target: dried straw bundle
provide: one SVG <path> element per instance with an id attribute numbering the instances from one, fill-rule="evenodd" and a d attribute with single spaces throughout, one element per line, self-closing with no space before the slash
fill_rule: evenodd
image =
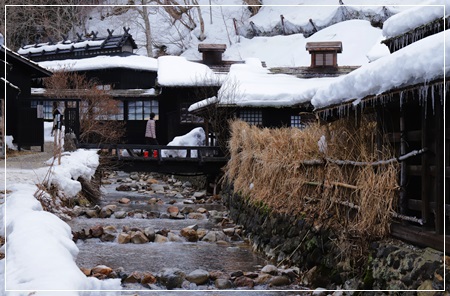
<path id="1" fill-rule="evenodd" d="M 256 203 L 265 204 L 275 211 L 296 214 L 305 214 L 318 220 L 314 221 L 339 229 L 358 237 L 381 237 L 387 234 L 397 194 L 397 163 L 378 166 L 365 165 L 361 166 L 352 165 L 350 161 L 375 162 L 379 157 L 388 158 L 393 157 L 385 152 L 392 150 L 384 148 L 384 154 L 375 149 L 376 124 L 371 121 L 363 122 L 358 124 L 348 121 L 337 122 L 327 126 L 313 124 L 302 130 L 295 128 L 282 128 L 276 129 L 258 128 L 241 121 L 233 121 L 231 125 L 231 137 L 229 144 L 231 159 L 226 168 L 225 176 L 228 181 L 233 183 L 235 192 L 248 197 Z M 326 139 L 326 148 L 319 149 L 318 141 L 324 135 Z M 339 164 L 331 160 L 346 160 L 347 164 Z"/>

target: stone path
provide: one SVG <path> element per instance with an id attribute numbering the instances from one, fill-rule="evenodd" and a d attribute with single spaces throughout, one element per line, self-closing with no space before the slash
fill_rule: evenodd
<path id="1" fill-rule="evenodd" d="M 31 149 L 20 152 L 14 153 L 14 156 L 8 156 L 8 152 L 5 158 L 0 159 L 0 204 L 3 204 L 6 192 L 6 183 L 16 181 L 22 183 L 30 182 L 29 178 L 29 174 L 23 174 L 23 170 L 35 170 L 41 168 L 46 167 L 45 162 L 53 156 L 53 142 L 46 142 L 44 145 L 44 152 L 41 152 L 40 147 L 31 147 Z"/>

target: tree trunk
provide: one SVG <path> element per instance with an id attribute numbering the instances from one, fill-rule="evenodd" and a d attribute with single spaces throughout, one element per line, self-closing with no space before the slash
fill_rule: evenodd
<path id="1" fill-rule="evenodd" d="M 153 57 L 152 42 L 151 28 L 149 18 L 148 10 L 147 6 L 142 6 L 142 10 L 141 15 L 144 21 L 145 27 L 146 47 L 147 54 L 149 57 Z"/>

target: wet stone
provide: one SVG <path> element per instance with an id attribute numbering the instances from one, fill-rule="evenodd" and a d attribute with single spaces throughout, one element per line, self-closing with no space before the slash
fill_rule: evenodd
<path id="1" fill-rule="evenodd" d="M 195 192 L 193 195 L 194 198 L 198 200 L 198 199 L 202 199 L 202 198 L 206 197 L 206 191 L 203 191 L 199 192 Z"/>
<path id="2" fill-rule="evenodd" d="M 84 274 L 87 276 L 90 276 L 92 272 L 92 269 L 88 268 L 81 267 L 80 269 L 83 273 Z"/>
<path id="3" fill-rule="evenodd" d="M 200 269 L 198 269 L 193 271 L 186 276 L 186 280 L 187 280 L 192 283 L 199 285 L 206 284 L 209 279 L 209 274 L 207 271 Z"/>
<path id="4" fill-rule="evenodd" d="M 218 270 L 214 271 L 210 271 L 210 278 L 213 280 L 220 279 L 224 279 L 228 280 L 230 279 L 230 275 L 228 273 L 221 271 L 217 271 Z"/>
<path id="5" fill-rule="evenodd" d="M 116 205 L 108 205 L 104 207 L 100 210 L 99 217 L 102 218 L 107 218 L 111 216 L 113 214 L 117 207 Z"/>
<path id="6" fill-rule="evenodd" d="M 141 282 L 141 284 L 155 284 L 157 280 L 155 276 L 152 274 L 148 272 L 144 272 L 142 275 Z"/>
<path id="7" fill-rule="evenodd" d="M 130 199 L 126 198 L 121 198 L 119 201 L 119 203 L 123 204 L 127 204 L 130 203 Z"/>
<path id="8" fill-rule="evenodd" d="M 141 274 L 135 271 L 136 272 L 131 273 L 128 277 L 123 280 L 123 283 L 140 283 L 141 279 Z"/>
<path id="9" fill-rule="evenodd" d="M 263 273 L 274 275 L 278 275 L 278 268 L 276 266 L 272 265 L 266 265 L 266 267 L 265 265 L 261 271 Z"/>
<path id="10" fill-rule="evenodd" d="M 90 228 L 89 232 L 92 237 L 99 238 L 103 233 L 103 227 L 98 225 L 96 226 L 95 226 L 91 228 Z"/>
<path id="11" fill-rule="evenodd" d="M 98 217 L 98 212 L 96 210 L 90 209 L 85 212 L 87 213 L 85 213 L 88 218 L 94 218 Z"/>
<path id="12" fill-rule="evenodd" d="M 122 184 L 123 185 L 118 185 L 120 186 L 116 187 L 116 191 L 130 191 L 132 190 L 131 186 Z"/>
<path id="13" fill-rule="evenodd" d="M 163 243 L 168 242 L 168 238 L 159 234 L 156 234 L 154 242 L 157 243 Z"/>
<path id="14" fill-rule="evenodd" d="M 237 287 L 242 287 L 253 288 L 255 284 L 253 280 L 244 276 L 240 276 L 234 280 L 234 285 Z"/>
<path id="15" fill-rule="evenodd" d="M 167 239 L 171 242 L 184 242 L 184 240 L 179 236 L 171 232 L 169 234 L 168 232 L 168 236 Z"/>
<path id="16" fill-rule="evenodd" d="M 103 233 L 101 237 L 101 241 L 107 241 L 111 242 L 114 241 L 117 235 L 117 229 L 113 226 L 107 226 L 103 228 Z"/>
<path id="17" fill-rule="evenodd" d="M 160 277 L 160 281 L 162 285 L 166 286 L 167 289 L 170 290 L 177 288 L 181 288 L 181 286 L 185 278 L 185 273 L 179 269 L 177 268 L 164 268 L 161 272 Z"/>
<path id="18" fill-rule="evenodd" d="M 123 232 L 118 235 L 118 242 L 119 244 L 123 244 L 130 243 L 131 240 L 131 236 L 127 233 L 126 233 Z"/>
<path id="19" fill-rule="evenodd" d="M 145 235 L 145 234 L 140 231 L 136 231 L 131 234 L 131 242 L 135 244 L 141 244 L 149 242 L 149 240 Z"/>
<path id="20" fill-rule="evenodd" d="M 192 228 L 186 227 L 188 228 L 184 228 L 180 231 L 180 235 L 184 237 L 190 242 L 194 242 L 198 241 L 198 235 L 196 230 Z"/>
<path id="21" fill-rule="evenodd" d="M 206 216 L 204 214 L 192 212 L 193 213 L 189 213 L 187 216 L 188 219 L 203 220 L 207 219 L 206 218 Z"/>
<path id="22" fill-rule="evenodd" d="M 108 275 L 113 271 L 112 268 L 109 267 L 104 265 L 99 265 L 92 268 L 91 274 L 99 274 Z"/>
<path id="23" fill-rule="evenodd" d="M 124 219 L 127 215 L 128 214 L 124 211 L 119 211 L 114 213 L 114 217 L 117 219 Z"/>
<path id="24" fill-rule="evenodd" d="M 221 290 L 230 289 L 232 288 L 232 284 L 230 280 L 221 278 L 219 278 L 214 281 L 214 284 L 216 288 Z"/>
<path id="25" fill-rule="evenodd" d="M 156 232 L 154 228 L 148 227 L 144 229 L 144 232 L 145 236 L 150 240 L 148 241 L 153 241 L 155 240 Z"/>
<path id="26" fill-rule="evenodd" d="M 167 212 L 170 214 L 178 214 L 179 212 L 179 208 L 175 206 L 170 206 L 167 208 Z"/>
<path id="27" fill-rule="evenodd" d="M 285 276 L 275 276 L 270 280 L 269 285 L 274 286 L 285 286 L 290 284 L 290 280 L 289 277 Z"/>

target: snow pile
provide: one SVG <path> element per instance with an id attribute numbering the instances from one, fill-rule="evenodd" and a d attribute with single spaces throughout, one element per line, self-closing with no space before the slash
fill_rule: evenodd
<path id="1" fill-rule="evenodd" d="M 9 135 L 5 136 L 5 143 L 7 148 L 13 150 L 17 150 L 17 148 L 13 143 L 13 136 Z"/>
<path id="2" fill-rule="evenodd" d="M 0 280 L 6 278 L 6 288 L 12 290 L 32 290 L 25 292 L 12 292 L 7 295 L 29 295 L 31 291 L 42 290 L 74 290 L 71 292 L 37 292 L 32 295 L 96 295 L 88 292 L 79 293 L 74 291 L 77 290 L 121 290 L 120 279 L 101 281 L 94 278 L 87 278 L 74 263 L 79 250 L 72 240 L 71 230 L 69 226 L 56 216 L 43 210 L 41 205 L 34 196 L 37 189 L 36 184 L 43 180 L 49 171 L 49 167 L 43 167 L 36 170 L 9 170 L 4 178 L 7 182 L 7 189 L 13 192 L 6 197 L 6 203 L 0 207 L 0 217 L 5 224 L 0 225 L 7 238 L 6 253 L 6 269 L 0 263 Z M 60 190 L 64 191 L 66 195 L 76 195 L 82 186 L 76 180 L 80 175 L 88 179 L 92 177 L 98 164 L 98 156 L 96 151 L 79 150 L 72 153 L 67 153 L 63 156 L 61 165 L 55 165 L 50 172 L 52 182 L 58 185 Z M 113 292 L 105 295 L 115 295 Z M 48 133 L 48 124 L 46 128 Z"/>
<path id="3" fill-rule="evenodd" d="M 68 153 L 66 152 L 62 154 L 61 165 L 57 165 L 58 161 L 52 158 L 47 161 L 47 165 L 51 165 L 53 162 L 49 183 L 55 185 L 63 192 L 66 197 L 75 197 L 81 190 L 81 184 L 77 181 L 80 176 L 87 180 L 91 180 L 99 164 L 99 156 L 95 151 L 79 149 L 76 151 Z"/>
<path id="4" fill-rule="evenodd" d="M 6 254 L 6 289 L 21 290 L 85 290 L 120 289 L 120 279 L 101 281 L 95 278 L 87 278 L 76 265 L 75 260 L 78 253 L 78 249 L 72 239 L 70 227 L 64 222 L 51 213 L 43 211 L 41 204 L 32 196 L 37 187 L 30 185 L 19 184 L 9 187 L 14 192 L 7 198 L 6 207 L 6 235 L 7 239 Z M 79 295 L 77 291 L 70 292 L 58 292 L 53 295 Z M 48 292 L 37 292 L 32 295 L 48 295 Z M 29 295 L 29 292 L 15 293 L 13 295 Z M 4 279 L 3 274 L 0 278 Z"/>
<path id="5" fill-rule="evenodd" d="M 223 78 L 223 75 L 215 74 L 207 65 L 189 61 L 185 57 L 171 56 L 158 57 L 158 84 L 164 86 L 219 86 Z"/>
<path id="6" fill-rule="evenodd" d="M 400 35 L 420 26 L 450 14 L 450 1 L 438 0 L 428 0 L 420 5 L 401 12 L 393 16 L 386 20 L 383 26 L 383 35 L 388 38 Z"/>
<path id="7" fill-rule="evenodd" d="M 335 81 L 321 88 L 316 92 L 311 101 L 315 108 L 321 108 L 355 99 L 360 99 L 370 95 L 377 95 L 394 88 L 421 83 L 426 83 L 435 79 L 442 78 L 450 73 L 450 61 L 446 58 L 444 66 L 444 54 L 450 57 L 450 31 L 448 30 L 443 32 L 430 36 L 414 43 L 392 54 L 365 65 L 347 75 L 340 77 Z"/>
<path id="8" fill-rule="evenodd" d="M 188 133 L 186 135 L 175 137 L 171 142 L 166 145 L 171 146 L 204 146 L 206 137 L 203 128 L 199 127 L 192 130 Z M 162 157 L 186 157 L 186 150 L 161 150 Z M 197 156 L 197 150 L 191 150 L 191 157 L 196 158 Z"/>

